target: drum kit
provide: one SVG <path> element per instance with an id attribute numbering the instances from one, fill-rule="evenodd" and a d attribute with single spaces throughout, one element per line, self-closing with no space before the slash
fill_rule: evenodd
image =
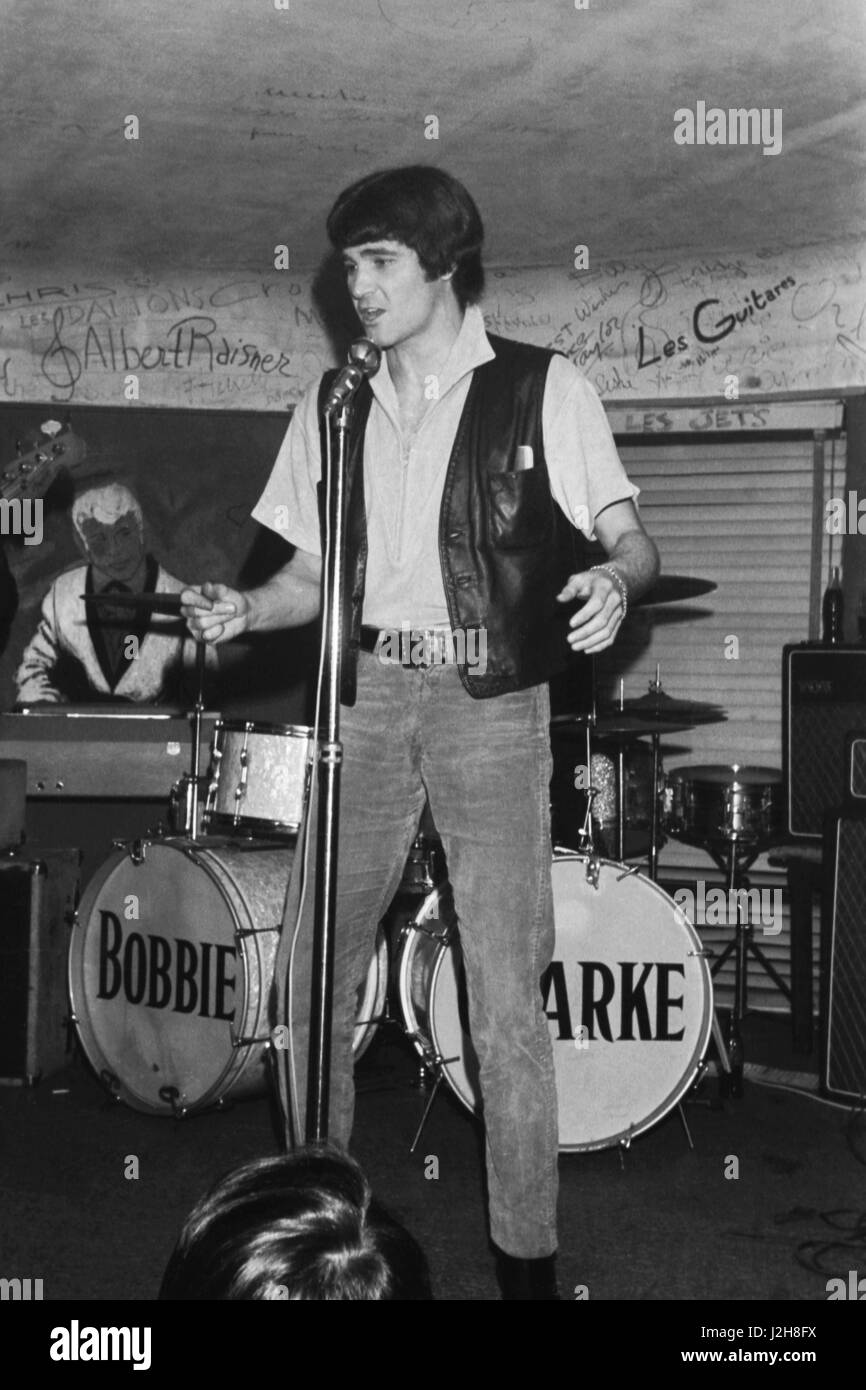
<path id="1" fill-rule="evenodd" d="M 267 1009 L 285 898 L 317 749 L 314 729 L 300 726 L 217 720 L 208 776 L 199 773 L 204 657 L 200 642 L 190 772 L 171 788 L 170 831 L 116 846 L 86 887 L 72 933 L 68 963 L 72 1014 L 84 1052 L 111 1096 L 145 1113 L 181 1117 L 267 1092 L 272 1037 Z M 582 742 L 582 803 L 553 801 L 554 852 L 552 866 L 556 946 L 541 984 L 553 1042 L 558 1087 L 560 1148 L 575 1152 L 627 1145 L 677 1107 L 703 1076 L 710 1037 L 714 1037 L 723 1074 L 731 1067 L 714 1008 L 710 967 L 695 928 L 656 880 L 663 832 L 703 846 L 725 867 L 731 887 L 778 829 L 780 780 L 772 768 L 682 767 L 664 777 L 659 741 L 671 733 L 725 716 L 717 707 L 669 698 L 657 674 L 646 696 L 603 710 L 557 717 L 551 734 Z M 442 1080 L 470 1112 L 480 1112 L 478 1069 L 468 1024 L 459 938 L 442 846 L 427 812 L 409 856 L 394 909 L 379 926 L 368 974 L 359 992 L 354 1045 L 356 1061 L 367 1050 L 381 1022 L 393 1022 L 410 1039 L 431 1091 L 415 1144 Z M 748 925 L 734 941 L 738 971 L 736 1018 L 742 1017 Z M 648 873 L 626 859 L 646 854 Z"/>

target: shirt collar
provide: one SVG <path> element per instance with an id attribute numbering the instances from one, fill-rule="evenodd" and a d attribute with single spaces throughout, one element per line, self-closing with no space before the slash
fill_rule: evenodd
<path id="1" fill-rule="evenodd" d="M 438 392 L 440 398 L 465 376 L 484 363 L 493 359 L 495 355 L 486 333 L 482 311 L 477 305 L 471 305 L 466 308 L 459 332 L 452 346 L 440 376 Z M 387 354 L 383 354 L 380 370 L 370 380 L 372 391 L 383 408 L 395 400 L 395 393 L 388 368 Z"/>

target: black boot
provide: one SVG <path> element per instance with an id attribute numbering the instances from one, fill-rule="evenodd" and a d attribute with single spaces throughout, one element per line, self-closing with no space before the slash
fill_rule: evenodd
<path id="1" fill-rule="evenodd" d="M 503 1300 L 540 1301 L 560 1300 L 556 1278 L 556 1254 L 539 1258 L 523 1258 L 511 1256 L 497 1250 L 497 1273 Z"/>

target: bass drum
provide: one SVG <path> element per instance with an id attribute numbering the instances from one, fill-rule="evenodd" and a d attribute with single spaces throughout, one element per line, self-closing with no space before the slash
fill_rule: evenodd
<path id="1" fill-rule="evenodd" d="M 680 1101 L 698 1076 L 712 1028 L 712 987 L 709 969 L 697 933 L 670 897 L 654 883 L 611 861 L 599 860 L 597 887 L 588 879 L 586 856 L 556 857 L 552 867 L 556 938 L 554 959 L 542 981 L 543 1002 L 549 1018 L 557 1078 L 560 1148 L 564 1151 L 589 1151 L 629 1142 L 659 1121 Z M 398 965 L 400 1009 L 406 1029 L 427 1065 L 441 1068 L 448 1085 L 469 1110 L 480 1111 L 477 1059 L 469 1035 L 463 971 L 450 890 L 446 885 L 430 894 L 404 938 Z"/>
<path id="2" fill-rule="evenodd" d="M 269 996 L 286 889 L 294 857 L 294 848 L 245 849 L 240 843 L 164 839 L 116 851 L 98 870 L 83 895 L 70 943 L 69 984 L 73 1018 L 85 1054 L 110 1093 L 133 1108 L 152 1114 L 180 1117 L 268 1090 Z M 387 977 L 387 948 L 381 937 L 359 1000 L 354 1052 L 359 1056 L 370 1043 L 384 1006 Z"/>

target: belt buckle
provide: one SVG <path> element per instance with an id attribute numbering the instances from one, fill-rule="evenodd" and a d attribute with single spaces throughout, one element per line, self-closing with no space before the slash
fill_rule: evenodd
<path id="1" fill-rule="evenodd" d="M 451 634 L 448 630 L 434 628 L 421 630 L 419 635 L 423 638 L 424 646 L 424 660 L 420 664 L 423 669 L 429 669 L 434 666 L 444 665 L 453 659 L 452 654 Z"/>
<path id="2" fill-rule="evenodd" d="M 432 663 L 431 658 L 431 637 L 430 630 L 421 628 L 409 628 L 406 633 L 406 643 L 403 647 L 401 634 L 401 662 L 405 669 L 427 670 Z M 419 651 L 417 646 L 421 644 Z"/>
<path id="3" fill-rule="evenodd" d="M 374 652 L 380 660 L 400 665 L 405 669 L 425 670 L 454 661 L 454 656 L 450 630 L 435 628 L 413 628 L 403 627 L 399 629 L 382 629 Z M 386 638 L 391 642 L 396 642 L 397 650 L 395 655 L 381 656 L 382 647 Z"/>

